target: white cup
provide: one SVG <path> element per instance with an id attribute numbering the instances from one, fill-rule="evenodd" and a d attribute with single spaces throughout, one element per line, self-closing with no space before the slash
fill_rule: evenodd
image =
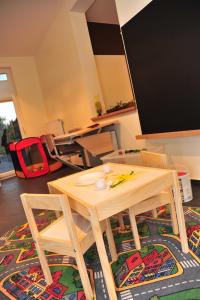
<path id="1" fill-rule="evenodd" d="M 101 190 L 106 189 L 107 185 L 106 186 L 106 182 L 104 178 L 100 178 L 98 179 L 97 179 L 95 183 L 96 187 L 97 190 Z"/>
<path id="2" fill-rule="evenodd" d="M 106 174 L 110 173 L 111 169 L 109 165 L 103 165 L 103 172 Z"/>

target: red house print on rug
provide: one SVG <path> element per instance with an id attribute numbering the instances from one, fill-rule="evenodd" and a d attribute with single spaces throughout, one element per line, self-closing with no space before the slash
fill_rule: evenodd
<path id="1" fill-rule="evenodd" d="M 128 285 L 134 282 L 139 276 L 142 272 L 144 270 L 145 266 L 143 262 L 142 258 L 139 252 L 136 252 L 131 256 L 125 260 L 125 261 L 116 272 L 115 275 L 115 279 L 118 286 L 121 287 L 125 284 Z"/>

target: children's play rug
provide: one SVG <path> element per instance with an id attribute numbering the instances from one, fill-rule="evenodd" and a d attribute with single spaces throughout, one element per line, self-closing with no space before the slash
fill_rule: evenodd
<path id="1" fill-rule="evenodd" d="M 116 219 L 112 218 L 112 223 L 113 231 L 118 253 L 118 258 L 117 262 L 111 263 L 118 299 L 125 300 L 154 300 L 158 299 L 165 300 L 191 300 L 200 299 L 200 208 L 184 208 L 190 251 L 188 254 L 182 254 L 179 239 L 173 235 L 167 207 L 160 208 L 158 219 L 152 219 L 150 214 L 138 217 L 138 227 L 140 234 L 142 243 L 142 247 L 141 251 L 134 250 L 134 244 L 130 229 L 128 216 L 124 215 L 126 226 L 125 230 L 120 230 Z M 47 286 L 42 273 L 33 241 L 27 224 L 24 224 L 11 230 L 0 238 L 0 299 L 10 299 L 31 300 L 35 299 L 44 300 L 55 300 L 59 299 L 66 300 L 84 300 L 85 297 L 76 264 L 73 258 L 46 252 L 54 281 L 50 286 Z M 97 300 L 109 299 L 97 252 L 94 245 L 85 255 L 85 258 L 92 285 L 95 290 Z M 41 213 L 37 219 L 38 227 L 42 228 L 52 221 L 54 217 L 52 213 Z"/>

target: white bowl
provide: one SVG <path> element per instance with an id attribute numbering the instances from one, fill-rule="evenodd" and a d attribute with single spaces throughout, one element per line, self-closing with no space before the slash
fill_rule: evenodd
<path id="1" fill-rule="evenodd" d="M 104 178 L 105 176 L 106 175 L 102 172 L 93 172 L 95 173 L 90 173 L 82 175 L 77 179 L 76 184 L 80 186 L 90 185 L 95 183 L 99 178 Z"/>

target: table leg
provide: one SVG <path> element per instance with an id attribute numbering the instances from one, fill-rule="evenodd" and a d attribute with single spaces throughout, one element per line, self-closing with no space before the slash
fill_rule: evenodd
<path id="1" fill-rule="evenodd" d="M 117 296 L 116 294 L 114 281 L 112 272 L 111 267 L 109 263 L 105 247 L 100 225 L 97 214 L 95 209 L 91 209 L 90 212 L 91 220 L 91 224 L 98 252 L 105 280 L 110 300 L 117 300 Z"/>
<path id="2" fill-rule="evenodd" d="M 186 228 L 183 210 L 179 184 L 178 180 L 177 173 L 176 171 L 172 171 L 173 175 L 173 183 L 174 201 L 176 209 L 178 224 L 179 228 L 180 238 L 182 249 L 182 250 L 184 253 L 188 253 L 189 251 L 187 236 L 186 232 Z"/>
<path id="3" fill-rule="evenodd" d="M 120 225 L 120 229 L 123 230 L 125 229 L 125 226 L 123 218 L 123 214 L 122 213 L 118 213 L 117 215 L 119 224 Z"/>
<path id="4" fill-rule="evenodd" d="M 117 261 L 118 257 L 115 244 L 112 230 L 110 222 L 110 218 L 106 219 L 106 232 L 109 248 L 111 255 L 113 263 L 115 261 Z"/>
<path id="5" fill-rule="evenodd" d="M 152 214 L 153 218 L 157 218 L 158 217 L 157 210 L 156 208 L 152 210 Z"/>
<path id="6" fill-rule="evenodd" d="M 179 231 L 178 225 L 177 216 L 174 200 L 173 193 L 172 194 L 172 189 L 171 189 L 168 191 L 169 195 L 169 196 L 171 200 L 169 206 L 171 218 L 172 223 L 173 233 L 176 235 L 178 235 Z"/>
<path id="7" fill-rule="evenodd" d="M 47 183 L 48 189 L 50 194 L 56 194 L 59 192 L 55 190 L 52 186 Z M 61 212 L 59 211 L 55 211 L 55 215 L 57 219 L 61 216 Z"/>
<path id="8" fill-rule="evenodd" d="M 129 208 L 129 217 L 130 219 L 132 232 L 134 240 L 135 246 L 136 249 L 139 250 L 141 249 L 141 246 L 140 239 L 138 231 L 137 226 L 135 215 L 134 207 L 130 207 L 132 208 Z"/>

